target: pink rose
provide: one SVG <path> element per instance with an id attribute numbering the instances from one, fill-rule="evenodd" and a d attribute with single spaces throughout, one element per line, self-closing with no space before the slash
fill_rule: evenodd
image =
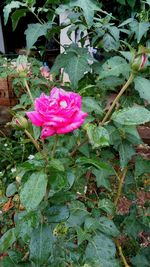
<path id="1" fill-rule="evenodd" d="M 26 113 L 28 117 L 32 122 L 35 126 L 41 126 L 42 128 L 41 138 L 44 139 L 50 136 L 57 134 L 65 134 L 74 130 L 80 127 L 84 122 L 84 120 L 87 115 L 87 113 L 83 112 L 81 109 L 81 97 L 79 94 L 72 92 L 67 92 L 62 89 L 56 87 L 51 90 L 50 95 L 51 96 L 47 96 L 43 92 L 40 97 L 35 100 L 35 111 L 28 112 Z"/>

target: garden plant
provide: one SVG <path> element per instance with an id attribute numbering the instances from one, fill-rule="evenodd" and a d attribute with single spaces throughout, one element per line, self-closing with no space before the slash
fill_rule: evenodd
<path id="1" fill-rule="evenodd" d="M 11 18 L 13 31 L 18 27 L 19 21 L 29 14 L 35 19 L 35 23 L 29 24 L 25 32 L 26 37 L 27 51 L 35 49 L 42 35 L 47 42 L 53 38 L 58 44 L 61 31 L 67 27 L 70 44 L 63 45 L 64 52 L 57 56 L 53 67 L 49 70 L 47 66 L 42 66 L 42 62 L 27 56 L 20 56 L 16 59 L 12 60 L 0 58 L 0 76 L 14 75 L 13 86 L 19 102 L 10 111 L 13 117 L 12 121 L 6 125 L 11 128 L 11 133 L 7 137 L 3 131 L 0 140 L 0 159 L 1 163 L 0 178 L 1 189 L 0 194 L 0 221 L 1 225 L 0 252 L 1 267 L 118 267 L 150 267 L 150 204 L 150 166 L 149 145 L 145 144 L 139 129 L 141 125 L 149 128 L 150 116 L 150 71 L 149 54 L 150 50 L 149 27 L 149 19 L 150 1 L 123 0 L 111 1 L 83 0 L 47 0 L 43 5 L 34 0 L 24 0 L 22 1 L 7 1 L 3 9 L 5 25 Z M 65 13 L 67 18 L 62 24 L 58 23 L 60 15 Z M 42 56 L 46 52 L 44 47 L 37 47 Z M 70 82 L 64 82 L 64 72 L 68 75 Z M 71 39 L 73 34 L 78 36 L 78 43 Z"/>

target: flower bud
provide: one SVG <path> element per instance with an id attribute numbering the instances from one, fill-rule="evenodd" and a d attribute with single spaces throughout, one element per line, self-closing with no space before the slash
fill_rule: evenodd
<path id="1" fill-rule="evenodd" d="M 147 60 L 147 57 L 145 53 L 141 53 L 143 54 L 138 54 L 138 55 L 134 57 L 132 64 L 132 70 L 137 72 L 138 71 L 142 70 L 144 67 Z"/>
<path id="2" fill-rule="evenodd" d="M 27 129 L 28 127 L 28 123 L 27 119 L 22 116 L 18 115 L 17 115 L 15 119 L 15 123 L 18 124 L 16 125 L 24 129 Z"/>

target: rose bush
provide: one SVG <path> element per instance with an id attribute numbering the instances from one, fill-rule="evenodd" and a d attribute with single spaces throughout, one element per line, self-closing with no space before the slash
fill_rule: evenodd
<path id="1" fill-rule="evenodd" d="M 35 100 L 35 111 L 28 112 L 26 113 L 28 117 L 32 122 L 35 126 L 41 126 L 42 128 L 41 138 L 44 139 L 50 136 L 57 134 L 65 134 L 74 130 L 81 126 L 84 122 L 84 120 L 87 115 L 87 113 L 83 112 L 81 109 L 81 97 L 79 94 L 71 92 L 67 92 L 62 89 L 54 87 L 51 91 L 50 96 L 45 95 L 43 92 L 40 97 Z"/>

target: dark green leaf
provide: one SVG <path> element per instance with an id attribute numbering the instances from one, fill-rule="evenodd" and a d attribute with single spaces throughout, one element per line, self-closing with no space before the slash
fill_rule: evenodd
<path id="1" fill-rule="evenodd" d="M 56 223 L 64 221 L 68 219 L 69 215 L 69 211 L 67 206 L 57 205 L 58 206 L 53 206 L 49 208 L 46 209 L 46 214 L 48 222 L 52 223 Z"/>
<path id="2" fill-rule="evenodd" d="M 77 159 L 76 163 L 84 165 L 85 164 L 93 165 L 94 166 L 99 169 L 103 169 L 110 170 L 110 166 L 109 165 L 105 163 L 100 161 L 100 160 L 90 158 L 92 159 L 90 159 L 85 157 L 81 157 Z"/>
<path id="3" fill-rule="evenodd" d="M 36 265 L 37 266 L 43 266 L 43 264 L 46 264 L 49 257 L 52 251 L 53 241 L 53 237 L 52 232 L 50 227 L 46 225 L 41 225 L 38 229 L 34 230 L 31 236 L 31 240 L 29 245 L 30 253 L 30 258 Z"/>
<path id="4" fill-rule="evenodd" d="M 88 215 L 88 211 L 87 211 L 85 206 L 82 202 L 78 201 L 73 201 L 69 206 L 70 216 L 68 220 L 67 221 L 67 225 L 73 227 L 77 226 L 78 225 L 80 226 L 84 221 L 85 219 Z"/>
<path id="5" fill-rule="evenodd" d="M 106 213 L 110 215 L 114 215 L 115 211 L 115 207 L 113 202 L 109 199 L 104 198 L 100 200 L 99 199 L 98 207 L 102 210 L 106 212 Z"/>
<path id="6" fill-rule="evenodd" d="M 110 191 L 111 191 L 111 185 L 109 179 L 108 181 L 109 176 L 113 175 L 114 173 L 113 169 L 108 170 L 104 169 L 95 169 L 92 171 L 93 173 L 96 177 L 96 182 L 98 187 L 103 187 Z"/>
<path id="7" fill-rule="evenodd" d="M 85 256 L 87 260 L 95 260 L 99 263 L 101 267 L 111 267 L 111 266 L 115 267 L 119 267 L 119 265 L 115 258 L 116 250 L 114 242 L 108 237 L 105 235 L 101 233 L 97 233 L 89 243 L 87 246 L 85 253 Z"/>
<path id="8" fill-rule="evenodd" d="M 121 75 L 119 74 L 124 74 L 128 72 L 129 72 L 129 65 L 124 58 L 117 56 L 115 56 L 111 58 L 106 61 L 102 66 L 102 68 L 100 64 L 99 73 L 100 76 L 98 77 L 101 79 L 105 78 L 109 76 L 117 76 L 117 77 Z"/>
<path id="9" fill-rule="evenodd" d="M 66 73 L 68 74 L 74 88 L 77 88 L 78 84 L 78 81 L 84 76 L 85 72 L 89 72 L 90 71 L 90 67 L 88 63 L 88 60 L 91 58 L 86 48 L 80 48 L 74 45 L 70 48 L 66 50 L 64 54 L 60 54 L 56 59 L 54 64 L 51 70 L 51 73 L 58 73 L 61 68 L 63 68 Z"/>
<path id="10" fill-rule="evenodd" d="M 6 26 L 9 16 L 10 12 L 11 14 L 12 9 L 15 9 L 13 8 L 17 9 L 21 6 L 26 6 L 26 4 L 24 3 L 19 2 L 21 1 L 11 1 L 11 3 L 7 4 L 4 8 L 3 10 L 4 14 L 4 22 Z"/>
<path id="11" fill-rule="evenodd" d="M 136 154 L 136 152 L 132 145 L 132 144 L 129 143 L 125 141 L 124 141 L 118 146 L 120 158 L 120 162 L 121 168 L 123 168 L 127 165 L 130 160 L 131 160 L 132 156 Z"/>
<path id="12" fill-rule="evenodd" d="M 83 97 L 82 100 L 82 109 L 88 113 L 95 112 L 95 114 L 97 114 L 102 115 L 103 113 L 102 107 L 100 105 L 97 100 L 91 97 Z"/>
<path id="13" fill-rule="evenodd" d="M 21 9 L 17 10 L 14 12 L 13 13 L 11 16 L 13 30 L 13 32 L 16 28 L 20 19 L 20 18 L 25 17 L 27 12 L 28 12 L 28 9 Z"/>
<path id="14" fill-rule="evenodd" d="M 150 103 L 150 81 L 147 79 L 139 76 L 137 77 L 136 77 L 134 81 L 135 85 L 135 91 L 136 89 L 139 93 L 140 97 L 144 99 Z"/>
<path id="15" fill-rule="evenodd" d="M 11 229 L 6 232 L 5 233 L 0 239 L 0 251 L 3 252 L 7 252 L 7 250 L 16 240 L 15 232 L 15 228 L 13 228 Z"/>
<path id="16" fill-rule="evenodd" d="M 25 31 L 27 46 L 28 49 L 31 49 L 32 47 L 38 39 L 41 36 L 46 35 L 47 31 L 47 30 L 51 28 L 51 23 L 39 24 L 41 23 L 38 23 L 34 24 L 28 24 L 28 27 L 26 31 Z"/>
<path id="17" fill-rule="evenodd" d="M 20 197 L 22 203 L 28 211 L 35 209 L 40 203 L 42 200 L 46 192 L 47 182 L 47 176 L 45 173 L 41 172 L 36 172 L 32 174 L 28 180 L 24 185 L 21 190 Z"/>
<path id="18" fill-rule="evenodd" d="M 60 160 L 56 159 L 52 159 L 49 163 L 48 167 L 51 168 L 53 168 L 59 171 L 65 172 L 64 171 L 64 166 Z"/>
<path id="19" fill-rule="evenodd" d="M 139 22 L 136 20 L 134 20 L 130 25 L 130 27 L 132 31 L 133 32 L 134 32 L 138 43 L 139 43 L 141 39 L 144 35 L 149 30 L 150 24 L 149 22 Z"/>

